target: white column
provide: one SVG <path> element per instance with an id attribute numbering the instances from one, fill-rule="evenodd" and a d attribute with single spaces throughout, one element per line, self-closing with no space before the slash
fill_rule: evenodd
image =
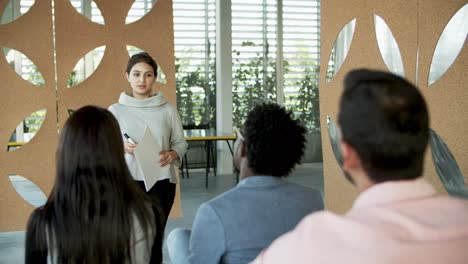
<path id="1" fill-rule="evenodd" d="M 276 64 L 276 74 L 277 102 L 280 106 L 284 104 L 284 65 L 283 60 L 284 62 L 283 45 L 283 0 L 278 0 L 277 3 L 277 41 Z"/>
<path id="2" fill-rule="evenodd" d="M 231 0 L 216 0 L 216 126 L 218 131 L 225 133 L 232 133 L 232 52 L 231 7 Z M 219 174 L 230 174 L 233 172 L 232 161 L 232 157 L 226 142 L 219 141 L 218 144 L 218 170 Z"/>

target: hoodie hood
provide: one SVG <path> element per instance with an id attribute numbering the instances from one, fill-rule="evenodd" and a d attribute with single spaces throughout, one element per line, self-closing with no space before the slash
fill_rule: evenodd
<path id="1" fill-rule="evenodd" d="M 126 106 L 137 107 L 150 107 L 161 106 L 167 103 L 167 102 L 164 96 L 161 92 L 158 92 L 154 94 L 148 98 L 142 99 L 137 99 L 133 97 L 125 92 L 122 92 L 119 98 L 119 103 Z"/>

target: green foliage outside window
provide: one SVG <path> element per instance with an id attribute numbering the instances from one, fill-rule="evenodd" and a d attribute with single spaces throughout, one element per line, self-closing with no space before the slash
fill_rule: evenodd
<path id="1" fill-rule="evenodd" d="M 305 74 L 303 78 L 295 84 L 301 85 L 299 89 L 298 94 L 295 98 L 294 107 L 295 113 L 297 113 L 297 117 L 303 122 L 309 133 L 313 133 L 320 132 L 320 123 L 319 100 L 318 78 L 319 74 L 319 67 L 309 68 L 309 67 L 305 69 Z"/>
<path id="2" fill-rule="evenodd" d="M 267 46 L 265 54 L 256 53 L 256 56 L 249 61 L 241 60 L 241 52 L 236 50 L 233 51 L 233 57 L 239 66 L 233 73 L 233 126 L 240 127 L 244 121 L 249 111 L 258 103 L 270 101 L 276 101 L 276 60 L 269 58 L 268 44 Z M 253 42 L 247 41 L 242 43 L 241 47 L 253 47 L 256 45 Z M 287 73 L 287 61 L 284 64 L 285 68 L 283 72 Z"/>
<path id="3" fill-rule="evenodd" d="M 215 80 L 216 78 L 215 73 L 216 71 L 214 63 L 210 65 L 209 74 L 209 78 L 205 77 L 206 73 L 200 68 L 196 68 L 196 70 L 191 72 L 181 73 L 181 63 L 179 58 L 176 58 L 176 62 L 175 66 L 177 75 L 176 74 L 177 104 L 183 125 L 198 125 L 207 124 L 211 127 L 215 127 L 216 121 L 216 96 L 215 92 L 216 88 Z"/>
<path id="4" fill-rule="evenodd" d="M 46 112 L 45 108 L 44 110 L 39 110 L 35 112 L 34 112 L 28 117 L 24 120 L 23 125 L 23 132 L 26 133 L 35 133 L 38 131 L 42 124 L 45 118 Z M 40 86 L 44 86 L 45 84 L 44 80 L 38 69 L 35 65 L 33 65 L 29 67 L 30 71 L 30 73 L 27 78 L 30 82 L 35 83 Z"/>
<path id="5" fill-rule="evenodd" d="M 249 111 L 258 103 L 269 101 L 276 102 L 276 62 L 273 58 L 269 58 L 267 47 L 265 54 L 256 53 L 254 57 L 249 60 L 241 59 L 241 52 L 233 50 L 233 58 L 238 66 L 233 69 L 233 126 L 240 127 L 243 123 Z M 210 124 L 210 127 L 215 127 L 216 121 L 216 104 L 215 63 L 210 64 L 208 79 L 204 70 L 199 67 L 190 72 L 180 70 L 187 63 L 176 57 L 177 104 L 183 125 L 193 125 Z M 318 86 L 319 67 L 312 59 L 302 66 L 305 70 L 300 79 L 292 84 L 298 87 L 297 93 L 289 97 L 288 107 L 293 111 L 296 117 L 302 121 L 310 133 L 320 133 L 319 97 Z M 242 43 L 242 47 L 254 47 L 255 43 L 246 41 Z M 284 60 L 284 75 L 289 72 L 289 63 Z"/>

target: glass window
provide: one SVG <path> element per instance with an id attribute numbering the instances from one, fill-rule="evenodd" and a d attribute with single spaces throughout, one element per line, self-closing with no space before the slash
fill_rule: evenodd
<path id="1" fill-rule="evenodd" d="M 174 30 L 176 78 L 177 88 L 177 106 L 184 126 L 194 126 L 207 125 L 214 128 L 216 123 L 216 114 L 215 110 L 216 106 L 215 47 L 216 32 L 215 25 L 215 0 L 173 0 Z"/>
<path id="2" fill-rule="evenodd" d="M 320 1 L 297 1 L 283 0 L 283 39 L 284 81 L 284 105 L 293 111 L 296 116 L 302 121 L 310 133 L 316 133 L 320 131 L 319 99 L 318 88 L 319 79 L 320 31 Z"/>
<path id="3" fill-rule="evenodd" d="M 233 125 L 237 127 L 241 126 L 248 112 L 252 109 L 254 105 L 260 102 L 271 101 L 275 102 L 277 94 L 276 75 L 277 21 L 277 10 L 276 1 L 266 0 L 232 0 L 232 56 L 233 66 L 232 70 L 233 108 Z"/>
<path id="4" fill-rule="evenodd" d="M 302 121 L 308 132 L 308 144 L 303 162 L 309 162 L 322 161 L 321 149 L 318 83 L 319 79 L 320 41 L 320 0 L 284 0 L 280 1 L 264 0 L 232 0 L 232 56 L 233 66 L 232 70 L 233 80 L 233 125 L 237 127 L 241 126 L 245 119 L 248 112 L 259 102 L 277 102 L 283 104 L 294 113 L 295 117 Z"/>

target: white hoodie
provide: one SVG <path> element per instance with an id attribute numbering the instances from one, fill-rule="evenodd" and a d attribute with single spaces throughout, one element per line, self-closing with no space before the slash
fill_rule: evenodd
<path id="1" fill-rule="evenodd" d="M 144 99 L 137 99 L 123 92 L 119 98 L 119 102 L 110 106 L 108 111 L 112 112 L 118 121 L 122 134 L 122 139 L 124 140 L 123 134 L 126 133 L 137 143 L 141 141 L 144 133 L 145 126 L 148 126 L 154 136 L 163 149 L 167 150 L 172 149 L 178 153 L 179 158 L 171 163 L 176 166 L 180 166 L 180 161 L 187 149 L 187 144 L 184 137 L 183 130 L 180 118 L 176 108 L 168 103 L 161 92 L 159 92 L 148 98 Z M 140 181 L 144 180 L 140 169 L 133 155 L 125 153 L 125 158 L 130 171 L 134 179 Z M 173 183 L 177 182 L 175 171 L 175 167 L 172 165 L 167 175 L 163 175 L 159 180 L 168 179 Z"/>

